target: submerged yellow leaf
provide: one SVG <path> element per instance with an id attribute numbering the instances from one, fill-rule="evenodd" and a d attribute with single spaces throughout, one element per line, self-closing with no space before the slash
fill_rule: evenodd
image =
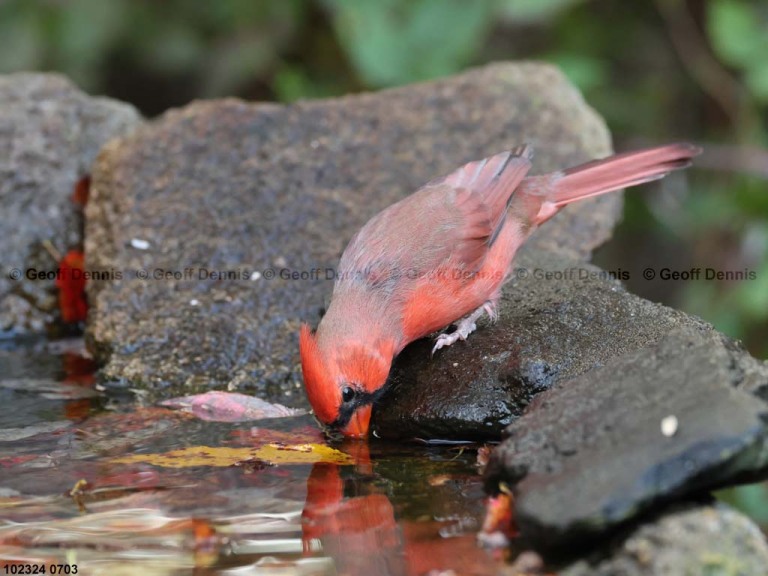
<path id="1" fill-rule="evenodd" d="M 171 451 L 160 454 L 137 454 L 113 459 L 114 463 L 136 463 L 143 462 L 158 466 L 176 468 L 200 466 L 230 466 L 240 461 L 256 457 L 253 450 L 248 448 L 239 448 L 196 446 Z"/>
<path id="2" fill-rule="evenodd" d="M 354 464 L 353 458 L 347 454 L 323 444 L 308 443 L 295 445 L 267 444 L 257 450 L 257 458 L 275 464 L 294 464 L 322 462 L 343 465 L 350 465 Z"/>
<path id="3" fill-rule="evenodd" d="M 331 463 L 342 465 L 352 465 L 354 461 L 351 456 L 323 444 L 306 444 L 292 445 L 268 444 L 257 448 L 241 448 L 198 446 L 175 450 L 160 454 L 137 454 L 113 459 L 112 462 L 129 464 L 142 462 L 163 467 L 178 468 L 202 466 L 225 467 L 246 461 L 259 460 L 272 464 L 309 464 L 318 462 Z"/>

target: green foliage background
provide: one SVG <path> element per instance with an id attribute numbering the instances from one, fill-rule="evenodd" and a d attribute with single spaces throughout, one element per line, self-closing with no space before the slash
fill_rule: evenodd
<path id="1" fill-rule="evenodd" d="M 150 117 L 195 99 L 228 96 L 285 102 L 388 87 L 439 77 L 495 60 L 532 59 L 556 63 L 584 93 L 586 100 L 606 118 L 618 149 L 678 139 L 698 141 L 707 151 L 693 171 L 628 194 L 625 221 L 595 260 L 605 268 L 630 270 L 630 290 L 702 317 L 745 344 L 755 356 L 768 357 L 768 0 L 287 0 L 0 0 L 0 73 L 22 70 L 57 70 L 69 76 L 86 91 L 131 101 Z M 640 271 L 648 267 L 684 270 L 695 268 L 755 272 L 758 279 L 743 281 L 644 281 Z M 766 517 L 765 489 L 733 496 Z"/>

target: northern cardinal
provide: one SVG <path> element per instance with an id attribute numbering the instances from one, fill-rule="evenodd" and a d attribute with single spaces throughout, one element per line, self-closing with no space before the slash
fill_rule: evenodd
<path id="1" fill-rule="evenodd" d="M 307 395 L 318 421 L 351 437 L 366 437 L 373 405 L 384 392 L 392 361 L 407 344 L 444 328 L 458 320 L 456 331 L 438 335 L 433 351 L 465 339 L 476 328 L 475 322 L 485 312 L 494 320 L 503 283 L 510 273 L 512 260 L 520 246 L 541 225 L 569 203 L 661 178 L 673 170 L 687 167 L 701 149 L 685 142 L 615 155 L 541 176 L 525 177 L 531 166 L 532 150 L 526 145 L 461 167 L 447 176 L 431 181 L 411 195 L 381 211 L 367 222 L 351 241 L 342 255 L 330 305 L 314 334 L 306 323 L 300 331 L 300 354 Z"/>

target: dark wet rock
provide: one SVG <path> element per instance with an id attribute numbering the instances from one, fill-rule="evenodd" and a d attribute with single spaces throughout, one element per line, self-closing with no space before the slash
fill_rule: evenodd
<path id="1" fill-rule="evenodd" d="M 538 549 L 558 548 L 591 538 L 667 501 L 732 483 L 766 467 L 768 456 L 766 448 L 768 405 L 740 388 L 754 370 L 763 370 L 758 362 L 745 362 L 746 353 L 729 339 L 706 326 L 689 326 L 673 330 L 654 344 L 616 358 L 576 378 L 561 383 L 536 397 L 524 415 L 505 430 L 506 439 L 492 454 L 486 474 L 486 487 L 493 492 L 502 481 L 510 485 L 515 496 L 515 517 L 523 537 Z"/>
<path id="2" fill-rule="evenodd" d="M 89 344 L 104 364 L 103 380 L 147 388 L 159 395 L 175 395 L 224 386 L 231 390 L 253 390 L 284 403 L 302 404 L 296 337 L 301 319 L 315 324 L 333 286 L 325 278 L 326 267 L 332 270 L 350 237 L 373 214 L 430 180 L 471 159 L 479 158 L 525 141 L 536 147 L 535 172 L 561 168 L 609 152 L 609 139 L 602 121 L 585 105 L 580 95 L 553 67 L 534 64 L 496 64 L 441 81 L 382 92 L 292 105 L 248 104 L 233 100 L 198 103 L 168 114 L 131 136 L 108 146 L 97 164 L 89 207 L 86 251 L 88 267 L 125 271 L 123 280 L 90 284 Z M 613 195 L 564 210 L 531 244 L 540 248 L 554 246 L 574 258 L 583 258 L 608 237 L 621 209 L 621 195 Z M 189 267 L 193 279 L 137 281 L 136 270 L 183 271 Z M 199 279 L 199 269 L 233 271 L 245 280 Z M 282 279 L 280 270 L 301 273 L 319 269 L 320 279 Z"/>
<path id="3" fill-rule="evenodd" d="M 578 561 L 559 572 L 560 576 L 636 576 L 721 574 L 731 576 L 764 576 L 768 565 L 768 547 L 765 536 L 753 522 L 740 513 L 724 505 L 691 507 L 670 513 L 640 527 L 613 547 L 612 553 L 606 557 Z"/>
<path id="4" fill-rule="evenodd" d="M 505 289 L 499 310 L 499 321 L 492 327 L 484 320 L 466 342 L 459 342 L 430 356 L 433 342 L 426 339 L 409 346 L 396 361 L 391 378 L 393 388 L 374 413 L 373 425 L 381 437 L 415 437 L 497 439 L 504 428 L 518 418 L 537 394 L 559 383 L 563 383 L 624 354 L 639 350 L 657 341 L 671 330 L 684 326 L 711 329 L 706 323 L 669 308 L 642 299 L 627 292 L 618 281 L 608 278 L 605 272 L 593 266 L 540 250 L 525 250 L 515 262 L 520 271 Z"/>
<path id="5" fill-rule="evenodd" d="M 41 331 L 55 317 L 56 303 L 53 280 L 10 280 L 11 269 L 57 270 L 57 263 L 43 244 L 46 240 L 62 254 L 82 244 L 82 225 L 71 197 L 77 180 L 89 172 L 93 161 L 102 145 L 111 138 L 127 134 L 140 120 L 138 113 L 129 105 L 106 99 L 87 96 L 63 77 L 51 74 L 25 74 L 0 75 L 0 202 L 2 206 L 0 249 L 2 256 L 2 273 L 0 277 L 0 332 L 12 330 L 17 333 Z"/>

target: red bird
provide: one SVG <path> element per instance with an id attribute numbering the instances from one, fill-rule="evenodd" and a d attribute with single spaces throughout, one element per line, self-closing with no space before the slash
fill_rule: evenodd
<path id="1" fill-rule="evenodd" d="M 351 241 L 342 255 L 330 305 L 314 334 L 305 323 L 300 332 L 300 354 L 307 395 L 319 421 L 351 437 L 366 437 L 373 403 L 383 394 L 393 359 L 407 344 L 444 328 L 460 319 L 454 332 L 439 334 L 432 352 L 466 338 L 476 327 L 475 322 L 485 312 L 494 320 L 503 282 L 508 278 L 515 253 L 535 230 L 568 203 L 661 178 L 672 170 L 687 167 L 701 149 L 690 144 L 679 143 L 616 155 L 545 175 L 526 177 L 531 165 L 532 150 L 527 145 L 463 166 L 446 177 L 433 180 L 411 195 L 380 212 L 367 222 Z"/>

